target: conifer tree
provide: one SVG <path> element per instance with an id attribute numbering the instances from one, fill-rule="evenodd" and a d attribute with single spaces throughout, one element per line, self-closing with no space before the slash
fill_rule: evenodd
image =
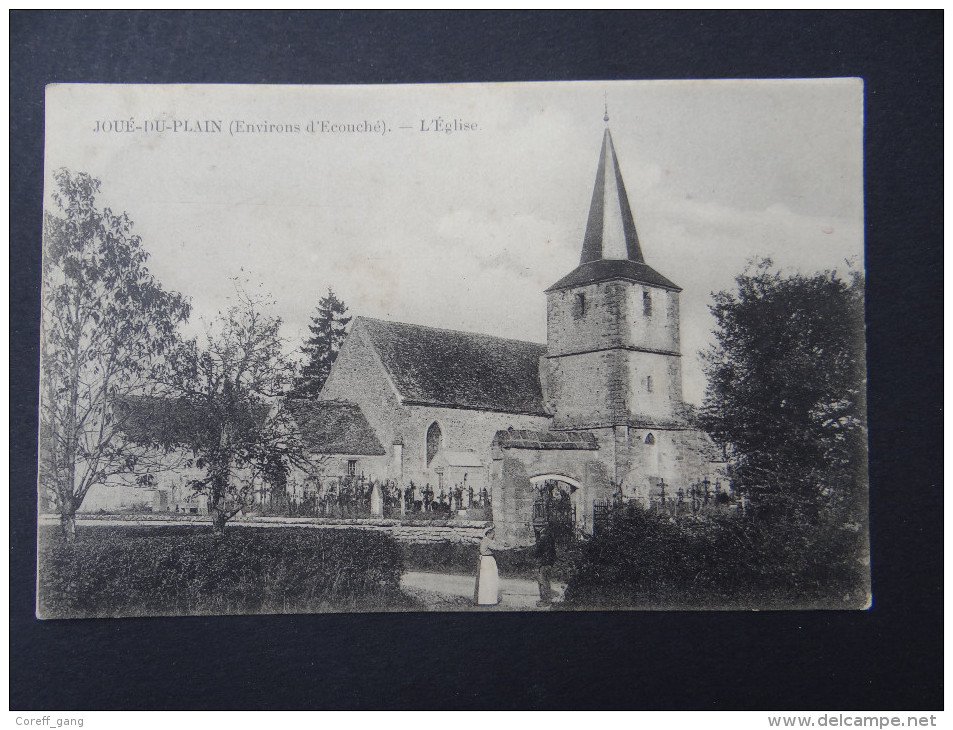
<path id="1" fill-rule="evenodd" d="M 312 335 L 301 349 L 307 360 L 300 375 L 296 380 L 293 395 L 298 398 L 313 397 L 320 393 L 347 333 L 347 327 L 352 318 L 345 315 L 349 309 L 329 288 L 327 296 L 320 299 L 316 313 L 308 327 Z"/>

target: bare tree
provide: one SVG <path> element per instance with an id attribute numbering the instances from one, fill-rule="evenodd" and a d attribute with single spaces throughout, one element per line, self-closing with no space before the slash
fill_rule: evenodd
<path id="1" fill-rule="evenodd" d="M 294 364 L 284 351 L 284 342 L 280 336 L 281 319 L 266 312 L 272 303 L 266 297 L 249 295 L 243 286 L 236 285 L 236 303 L 208 326 L 201 343 L 196 339 L 182 343 L 169 358 L 166 381 L 175 397 L 188 403 L 189 420 L 166 437 L 166 447 L 180 446 L 190 452 L 206 475 L 189 483 L 196 493 L 206 496 L 213 529 L 223 535 L 227 521 L 252 504 L 261 479 L 280 487 L 291 467 L 311 469 L 318 462 L 309 455 L 284 397 L 294 380 Z"/>
<path id="2" fill-rule="evenodd" d="M 152 391 L 151 371 L 176 341 L 176 327 L 189 318 L 189 304 L 180 294 L 164 291 L 145 266 L 148 257 L 128 215 L 96 207 L 101 182 L 85 173 L 59 169 L 55 174 L 54 209 L 45 213 L 42 282 L 42 312 L 40 430 L 40 490 L 60 515 L 63 536 L 69 541 L 75 537 L 75 514 L 92 486 L 159 467 L 158 452 L 148 444 L 133 442 L 123 437 L 125 414 L 114 406 L 129 396 L 148 396 Z"/>

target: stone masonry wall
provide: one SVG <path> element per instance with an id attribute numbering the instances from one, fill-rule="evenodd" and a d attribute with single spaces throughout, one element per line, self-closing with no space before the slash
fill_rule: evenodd
<path id="1" fill-rule="evenodd" d="M 707 434 L 693 429 L 627 428 L 621 427 L 616 429 L 615 447 L 618 477 L 621 481 L 626 496 L 638 498 L 645 502 L 651 497 L 659 496 L 658 479 L 665 478 L 667 496 L 674 497 L 678 489 L 688 490 L 691 485 L 707 477 L 711 481 L 725 477 L 720 463 L 711 461 L 711 443 Z M 655 444 L 647 444 L 646 439 L 650 434 Z"/>
<path id="2" fill-rule="evenodd" d="M 387 452 L 387 456 L 373 461 L 374 473 L 364 472 L 368 477 L 396 479 L 405 484 L 412 481 L 421 486 L 428 483 L 436 489 L 439 477 L 433 467 L 426 464 L 426 432 L 432 423 L 437 422 L 442 432 L 441 449 L 451 451 L 474 451 L 484 465 L 476 469 L 467 482 L 486 482 L 491 460 L 491 443 L 496 431 L 511 427 L 518 429 L 547 429 L 551 419 L 546 416 L 521 415 L 464 409 L 402 404 L 383 365 L 357 324 L 341 349 L 320 397 L 325 400 L 349 400 L 358 404 Z M 399 465 L 394 458 L 394 441 L 401 442 L 402 461 Z"/>
<path id="3" fill-rule="evenodd" d="M 621 281 L 610 281 L 548 293 L 548 352 L 546 366 L 547 402 L 552 403 L 555 414 L 552 427 L 556 429 L 592 428 L 631 423 L 654 423 L 670 426 L 678 425 L 682 404 L 678 293 L 663 289 Z M 578 297 L 585 295 L 585 307 L 581 306 Z"/>
<path id="4" fill-rule="evenodd" d="M 566 449 L 513 449 L 500 449 L 493 461 L 494 489 L 493 516 L 498 538 L 514 545 L 531 545 L 534 541 L 532 522 L 532 511 L 535 498 L 534 478 L 546 476 L 554 478 L 567 477 L 580 486 L 571 497 L 576 506 L 577 527 L 587 531 L 591 529 L 594 500 L 605 499 L 611 495 L 608 465 L 605 460 L 608 455 L 603 447 L 598 451 Z"/>
<path id="5" fill-rule="evenodd" d="M 476 521 L 418 524 L 402 523 L 398 520 L 382 519 L 349 519 L 260 517 L 234 518 L 228 524 L 230 528 L 253 527 L 266 528 L 351 529 L 371 530 L 390 534 L 401 542 L 414 543 L 436 543 L 445 542 L 470 544 L 479 543 L 489 523 Z M 162 515 L 84 515 L 78 518 L 78 525 L 155 527 L 173 525 L 191 525 L 208 528 L 209 524 L 208 518 Z M 38 524 L 59 524 L 58 517 L 54 515 L 42 515 Z"/>
<path id="6" fill-rule="evenodd" d="M 663 289 L 639 284 L 631 284 L 625 288 L 625 303 L 622 309 L 625 320 L 624 329 L 625 333 L 623 345 L 659 351 L 680 352 L 679 315 L 679 293 Z M 646 314 L 646 296 L 651 299 L 650 313 Z"/>
<path id="7" fill-rule="evenodd" d="M 625 302 L 624 282 L 603 282 L 584 286 L 547 293 L 547 310 L 548 356 L 555 356 L 621 346 L 627 343 L 624 337 L 623 311 Z M 585 295 L 585 311 L 580 311 L 577 295 Z"/>
<path id="8" fill-rule="evenodd" d="M 397 412 L 401 407 L 399 397 L 383 365 L 365 335 L 358 320 L 342 346 L 320 396 L 321 400 L 344 400 L 357 403 L 373 428 L 385 449 L 390 453 L 395 436 L 394 419 L 386 418 L 385 414 Z"/>
<path id="9" fill-rule="evenodd" d="M 550 421 L 548 417 L 522 415 L 426 406 L 406 406 L 395 414 L 381 414 L 382 418 L 395 418 L 394 428 L 403 442 L 403 460 L 404 482 L 411 480 L 418 484 L 428 483 L 436 489 L 438 482 L 438 476 L 434 468 L 438 459 L 428 467 L 426 463 L 426 432 L 434 421 L 439 425 L 442 436 L 441 451 L 474 451 L 484 465 L 480 477 L 485 480 L 488 476 L 491 462 L 491 443 L 497 431 L 512 428 L 516 429 L 547 430 Z M 472 482 L 475 477 L 470 477 L 467 482 Z"/>
<path id="10" fill-rule="evenodd" d="M 611 347 L 638 348 L 666 352 L 680 352 L 679 313 L 679 296 L 677 292 L 651 286 L 622 281 L 610 281 L 550 292 L 547 301 L 548 356 L 555 356 Z M 577 295 L 585 295 L 585 311 L 581 313 Z M 646 296 L 651 299 L 650 312 L 646 313 Z"/>
<path id="11" fill-rule="evenodd" d="M 662 425 L 680 425 L 682 397 L 681 379 L 681 359 L 677 356 L 631 351 L 624 351 L 623 375 L 625 392 L 624 418 L 617 420 L 616 423 L 642 423 Z"/>
<path id="12" fill-rule="evenodd" d="M 623 350 L 604 350 L 548 359 L 548 396 L 556 406 L 552 427 L 556 429 L 577 428 L 592 428 L 625 421 L 626 382 L 621 367 Z"/>

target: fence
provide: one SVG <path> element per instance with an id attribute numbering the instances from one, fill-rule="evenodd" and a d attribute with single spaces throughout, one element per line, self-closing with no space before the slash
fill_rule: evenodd
<path id="1" fill-rule="evenodd" d="M 576 507 L 565 493 L 559 492 L 549 492 L 538 495 L 533 503 L 532 522 L 535 528 L 545 523 L 551 531 L 557 547 L 564 548 L 574 543 L 580 531 L 584 529 L 584 525 L 578 525 Z"/>
<path id="2" fill-rule="evenodd" d="M 715 513 L 725 514 L 733 512 L 744 513 L 745 501 L 718 480 L 711 482 L 707 477 L 694 483 L 688 489 L 680 488 L 674 490 L 661 479 L 650 493 L 647 502 L 626 498 L 619 489 L 610 499 L 593 501 L 593 529 L 595 533 L 612 521 L 625 518 L 632 508 L 646 509 L 650 513 L 669 517 L 673 519 L 688 518 L 699 519 Z"/>
<path id="3" fill-rule="evenodd" d="M 262 514 L 285 516 L 355 518 L 377 516 L 407 520 L 445 520 L 457 517 L 469 520 L 492 520 L 492 503 L 487 489 L 476 490 L 471 485 L 459 484 L 448 490 L 441 488 L 437 493 L 428 483 L 422 487 L 410 482 L 405 487 L 392 480 L 368 480 L 362 475 L 308 480 L 301 495 L 286 492 L 273 492 L 261 509 Z M 375 488 L 380 496 L 380 512 L 375 515 L 373 502 Z"/>

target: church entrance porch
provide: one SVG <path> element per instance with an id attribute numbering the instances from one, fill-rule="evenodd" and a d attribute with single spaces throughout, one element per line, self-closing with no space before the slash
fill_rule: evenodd
<path id="1" fill-rule="evenodd" d="M 561 432 L 508 430 L 498 432 L 494 439 L 491 478 L 494 522 L 497 528 L 497 537 L 514 546 L 527 546 L 535 543 L 534 523 L 542 521 L 553 526 L 557 539 L 566 542 L 573 539 L 578 533 L 591 531 L 593 499 L 603 498 L 611 487 L 605 464 L 601 461 L 598 441 L 592 432 Z"/>

